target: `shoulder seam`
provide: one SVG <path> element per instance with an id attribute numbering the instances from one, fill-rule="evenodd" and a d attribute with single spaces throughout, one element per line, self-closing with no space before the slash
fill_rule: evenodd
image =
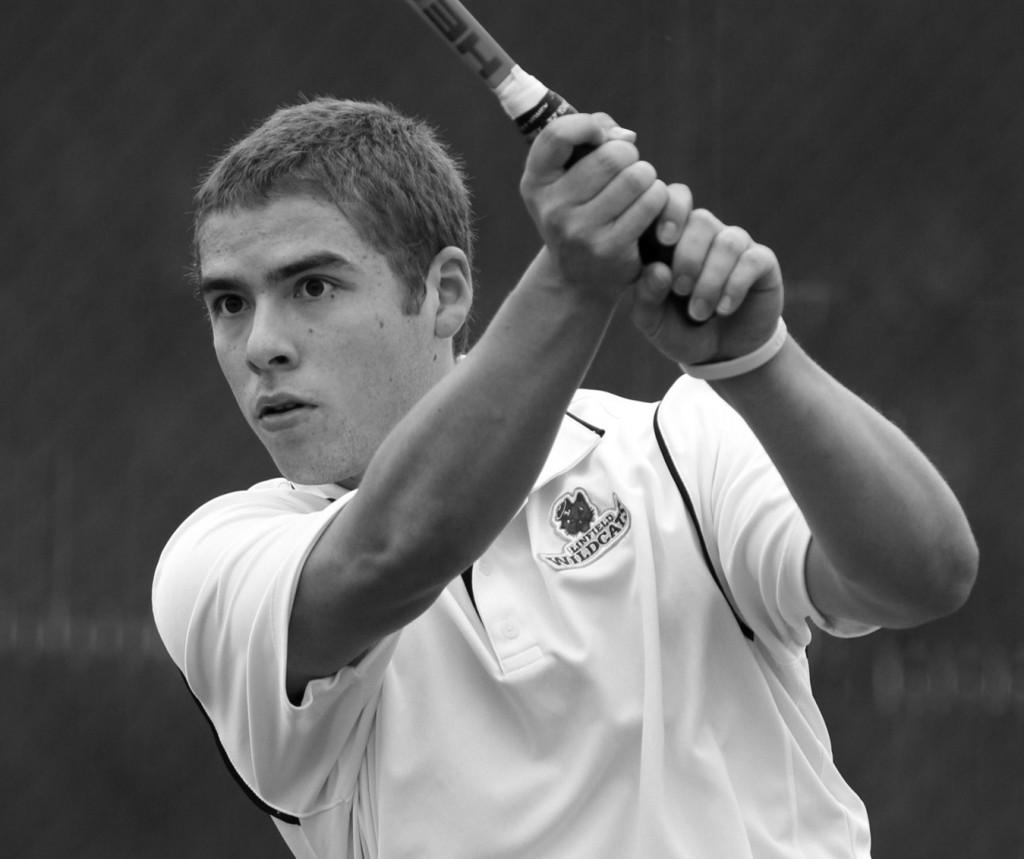
<path id="1" fill-rule="evenodd" d="M 213 721 L 189 685 L 184 673 L 180 673 L 188 690 L 211 730 L 215 742 L 223 762 L 235 781 L 254 805 L 261 811 L 285 823 L 300 826 L 301 822 L 298 817 L 273 807 L 260 798 L 242 777 L 231 761 L 220 739 Z"/>

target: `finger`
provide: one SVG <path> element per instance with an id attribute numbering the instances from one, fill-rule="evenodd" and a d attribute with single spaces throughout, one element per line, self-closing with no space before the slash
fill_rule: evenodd
<path id="1" fill-rule="evenodd" d="M 609 114 L 602 112 L 596 112 L 591 115 L 599 125 L 603 132 L 602 142 L 614 139 L 626 139 L 631 142 L 635 142 L 637 136 L 635 132 L 621 127 Z"/>
<path id="2" fill-rule="evenodd" d="M 575 148 L 584 145 L 598 146 L 603 141 L 605 122 L 603 115 L 581 114 L 570 114 L 556 119 L 543 128 L 533 142 L 529 150 L 524 171 L 524 181 L 532 181 L 538 184 L 546 184 L 560 177 Z"/>
<path id="3" fill-rule="evenodd" d="M 606 144 L 593 156 L 596 160 L 592 164 L 560 182 L 556 193 L 548 193 L 538 203 L 538 213 L 553 237 L 566 242 L 588 244 L 602 231 L 609 231 L 608 240 L 613 240 L 617 220 L 650 186 L 656 176 L 653 167 L 638 162 L 628 163 L 635 154 L 633 145 L 622 142 L 616 145 Z"/>
<path id="4" fill-rule="evenodd" d="M 592 142 L 587 142 L 574 147 L 568 159 L 563 166 L 563 169 L 568 170 L 577 162 L 605 143 L 615 140 L 622 140 L 632 143 L 636 141 L 637 136 L 635 132 L 618 126 L 608 114 L 602 113 L 592 114 L 601 127 L 603 132 L 600 142 L 596 145 Z"/>
<path id="5" fill-rule="evenodd" d="M 719 219 L 706 209 L 695 209 L 690 213 L 676 247 L 673 259 L 673 267 L 674 279 L 672 289 L 678 296 L 689 296 L 703 268 L 705 259 L 716 235 L 725 227 Z"/>
<path id="6" fill-rule="evenodd" d="M 579 202 L 584 202 L 592 199 L 603 193 L 612 183 L 622 182 L 621 174 L 631 166 L 639 163 L 639 152 L 634 144 L 625 140 L 612 140 L 603 144 L 585 158 L 583 162 L 567 173 L 564 182 L 571 197 Z M 643 181 L 646 174 L 656 172 L 649 164 L 641 168 L 640 174 L 632 174 L 624 179 L 627 186 Z M 643 192 L 653 179 L 648 176 L 644 184 L 636 189 L 634 197 Z"/>
<path id="7" fill-rule="evenodd" d="M 688 186 L 679 183 L 667 184 L 668 202 L 659 216 L 656 231 L 656 235 L 659 242 L 667 247 L 674 247 L 681 237 L 693 207 L 693 200 L 692 193 Z"/>
<path id="8" fill-rule="evenodd" d="M 713 314 L 722 297 L 726 283 L 743 253 L 753 245 L 752 239 L 746 231 L 737 226 L 727 226 L 718 232 L 712 242 L 697 280 L 694 285 L 688 307 L 689 316 L 697 321 L 704 321 Z"/>
<path id="9" fill-rule="evenodd" d="M 606 183 L 586 207 L 589 215 L 598 223 L 611 223 L 620 219 L 657 181 L 657 174 L 655 169 L 649 162 L 637 161 L 623 167 Z M 656 211 L 647 222 L 651 222 L 656 214 Z M 610 145 L 601 149 L 611 148 Z"/>
<path id="10" fill-rule="evenodd" d="M 655 180 L 616 220 L 612 233 L 621 240 L 629 242 L 639 256 L 639 248 L 637 244 L 640 237 L 655 219 L 660 211 L 664 208 L 667 196 L 667 190 L 664 183 L 660 180 Z"/>
<path id="11" fill-rule="evenodd" d="M 595 114 L 570 114 L 558 118 L 543 128 L 531 145 L 523 175 L 538 183 L 544 184 L 555 180 L 561 176 L 575 149 L 581 146 L 599 147 L 603 143 L 610 140 L 635 140 L 635 133 L 620 128 L 608 114 L 599 113 Z"/>
<path id="12" fill-rule="evenodd" d="M 770 277 L 777 277 L 779 266 L 774 252 L 766 246 L 755 243 L 742 254 L 730 274 L 716 308 L 717 313 L 726 316 L 735 312 L 742 304 L 754 285 Z"/>
<path id="13" fill-rule="evenodd" d="M 648 338 L 656 338 L 664 322 L 665 315 L 667 311 L 666 302 L 671 293 L 671 271 L 666 264 L 658 262 L 645 267 L 634 287 L 631 317 L 636 327 Z"/>

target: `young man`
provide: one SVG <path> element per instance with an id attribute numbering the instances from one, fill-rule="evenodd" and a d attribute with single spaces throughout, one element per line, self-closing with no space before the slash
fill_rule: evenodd
<path id="1" fill-rule="evenodd" d="M 217 358 L 240 407 L 283 476 L 206 503 L 178 528 L 162 555 L 154 584 L 154 612 L 161 634 L 245 785 L 267 807 L 294 854 L 303 857 L 866 857 L 870 850 L 865 810 L 832 763 L 827 733 L 811 694 L 805 653 L 810 623 L 843 636 L 916 624 L 959 607 L 974 581 L 977 551 L 961 509 L 940 476 L 901 432 L 816 366 L 784 330 L 782 277 L 772 251 L 692 205 L 687 188 L 662 184 L 625 132 L 604 115 L 564 116 L 537 137 L 527 159 L 520 189 L 544 245 L 468 356 L 456 358 L 471 299 L 469 208 L 459 169 L 425 127 L 380 105 L 320 100 L 279 111 L 218 161 L 197 195 L 196 241 L 201 293 L 209 312 Z M 639 331 L 687 371 L 657 405 L 577 389 L 620 300 L 630 300 Z M 674 253 L 672 266 L 640 264 L 636 240 L 652 221 Z M 581 143 L 597 148 L 566 171 L 568 156 Z"/>

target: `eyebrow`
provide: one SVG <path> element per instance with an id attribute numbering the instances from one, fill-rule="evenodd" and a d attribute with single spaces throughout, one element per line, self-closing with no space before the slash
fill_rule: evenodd
<path id="1" fill-rule="evenodd" d="M 339 254 L 329 251 L 320 251 L 306 255 L 272 270 L 267 273 L 267 279 L 275 283 L 280 283 L 309 270 L 333 266 L 347 267 L 354 265 L 349 259 Z M 230 277 L 216 277 L 214 278 L 199 278 L 196 292 L 201 295 L 212 292 L 236 289 L 242 285 L 241 281 Z"/>

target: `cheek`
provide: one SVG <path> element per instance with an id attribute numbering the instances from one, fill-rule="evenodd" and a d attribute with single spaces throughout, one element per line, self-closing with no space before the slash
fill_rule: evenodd
<path id="1" fill-rule="evenodd" d="M 213 338 L 213 346 L 217 362 L 226 376 L 238 361 L 238 347 L 229 339 L 215 334 Z"/>
<path id="2" fill-rule="evenodd" d="M 379 318 L 376 322 L 376 348 L 387 362 L 386 373 L 389 379 L 415 378 L 431 364 L 432 340 L 428 335 L 420 321 L 414 317 L 402 317 L 398 319 Z"/>
<path id="3" fill-rule="evenodd" d="M 241 395 L 241 388 L 248 374 L 246 368 L 243 350 L 236 345 L 219 341 L 215 337 L 214 348 L 215 354 L 219 367 L 229 386 L 237 398 Z"/>
<path id="4" fill-rule="evenodd" d="M 383 313 L 375 313 L 358 330 L 348 332 L 347 340 L 367 354 L 388 355 L 398 358 L 405 356 L 411 357 L 425 346 L 426 340 L 422 325 L 416 317 L 398 316 Z"/>

